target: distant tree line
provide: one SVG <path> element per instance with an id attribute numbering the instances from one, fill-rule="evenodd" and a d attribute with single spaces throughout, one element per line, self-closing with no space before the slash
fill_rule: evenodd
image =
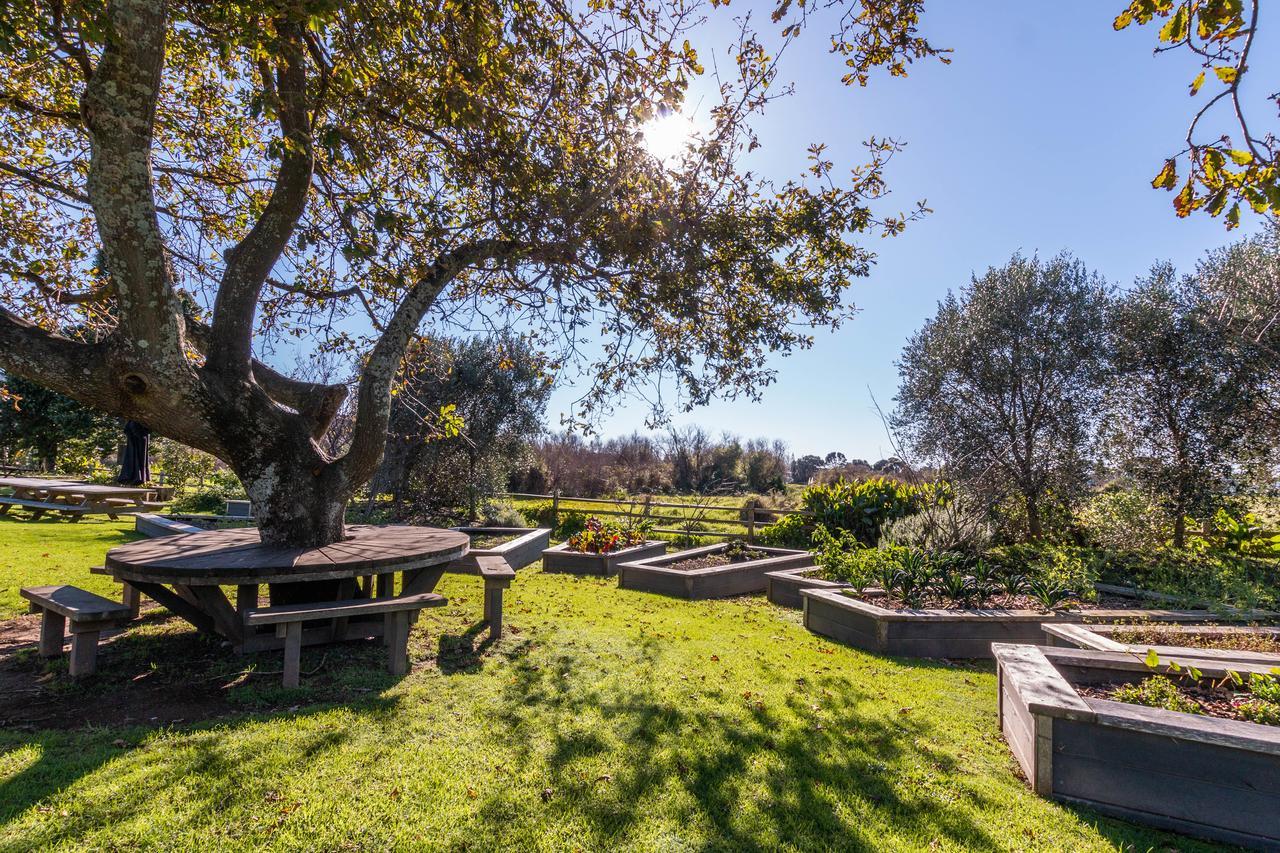
<path id="1" fill-rule="evenodd" d="M 1046 261 L 1018 256 L 977 278 L 939 303 L 937 314 L 909 339 L 899 362 L 900 384 L 892 423 L 912 455 L 937 466 L 1034 541 L 1056 534 L 1090 491 L 1107 482 L 1141 493 L 1162 517 L 1175 547 L 1186 543 L 1188 518 L 1206 518 L 1236 495 L 1274 489 L 1280 441 L 1280 383 L 1276 355 L 1280 348 L 1280 229 L 1273 226 L 1261 234 L 1206 256 L 1193 273 L 1180 275 L 1169 264 L 1157 264 L 1130 288 L 1117 289 L 1067 254 Z"/>

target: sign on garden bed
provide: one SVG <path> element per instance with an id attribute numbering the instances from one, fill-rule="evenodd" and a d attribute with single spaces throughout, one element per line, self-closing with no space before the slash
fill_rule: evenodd
<path id="1" fill-rule="evenodd" d="M 992 649 L 997 662 L 1001 731 L 1036 793 L 1084 805 L 1105 814 L 1215 840 L 1264 849 L 1280 849 L 1280 727 L 1090 697 L 1088 685 L 1141 681 L 1152 672 L 1142 659 L 1128 653 L 997 644 Z M 1215 680 L 1229 678 L 1228 671 L 1195 658 L 1178 663 L 1183 672 L 1194 666 L 1201 677 Z M 1232 664 L 1230 669 L 1247 677 L 1269 670 L 1264 664 Z"/>
<path id="2" fill-rule="evenodd" d="M 1279 614 L 1260 611 L 1234 611 L 1221 613 L 1205 610 L 1132 609 L 1065 609 L 1048 611 L 1024 609 L 890 609 L 854 597 L 839 589 L 801 589 L 806 627 L 815 632 L 866 650 L 901 656 L 951 658 L 991 658 L 991 643 L 1036 643 L 1042 641 L 1042 625 L 1049 623 L 1112 622 L 1208 623 L 1222 620 L 1259 621 L 1275 619 Z"/>
<path id="3" fill-rule="evenodd" d="M 476 558 L 486 556 L 502 557 L 514 569 L 523 568 L 537 561 L 549 544 L 551 532 L 549 528 L 465 527 L 455 527 L 451 529 L 468 534 L 471 539 L 471 548 L 461 562 L 472 573 L 479 573 Z"/>
<path id="4" fill-rule="evenodd" d="M 654 592 L 691 599 L 707 599 L 762 592 L 767 584 L 766 574 L 772 571 L 813 567 L 813 556 L 805 551 L 758 546 L 737 542 L 717 544 L 621 564 L 618 568 L 620 588 Z"/>

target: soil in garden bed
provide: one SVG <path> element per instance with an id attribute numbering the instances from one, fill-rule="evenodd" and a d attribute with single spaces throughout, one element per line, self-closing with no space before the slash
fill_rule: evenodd
<path id="1" fill-rule="evenodd" d="M 511 541 L 512 537 L 503 535 L 491 534 L 468 534 L 470 539 L 470 549 L 481 550 L 492 549 Z"/>
<path id="2" fill-rule="evenodd" d="M 1178 696 L 1190 704 L 1184 712 L 1211 717 L 1280 726 L 1280 718 L 1261 718 L 1246 716 L 1240 709 L 1241 705 L 1255 700 L 1249 692 L 1230 689 L 1231 685 L 1220 687 L 1202 682 L 1173 681 Z M 1125 682 L 1079 685 L 1075 688 L 1082 697 L 1126 701 L 1122 692 L 1132 689 L 1132 684 Z M 1129 702 L 1129 704 L 1148 705 L 1144 702 Z M 1168 710 L 1183 710 L 1179 708 L 1168 708 Z"/>
<path id="3" fill-rule="evenodd" d="M 716 553 L 697 558 L 691 558 L 668 564 L 663 567 L 682 571 L 686 571 L 723 566 L 767 559 L 770 555 L 766 552 L 750 550 L 744 550 L 731 555 L 724 553 Z"/>
<path id="4" fill-rule="evenodd" d="M 1222 634 L 1201 634 L 1167 631 L 1157 627 L 1135 627 L 1111 632 L 1110 637 L 1118 642 L 1135 645 L 1169 646 L 1257 652 L 1271 654 L 1280 654 L 1280 636 L 1273 634 L 1241 632 Z"/>
<path id="5" fill-rule="evenodd" d="M 847 589 L 844 594 L 869 604 L 891 610 L 921 609 L 954 610 L 995 609 L 1045 611 L 1036 599 L 1026 594 L 1010 595 L 1002 592 L 978 601 L 974 599 L 959 602 L 932 592 L 923 595 L 915 605 L 909 605 L 898 597 L 884 594 L 877 590 L 874 594 L 860 594 Z M 1095 601 L 1085 602 L 1073 600 L 1066 603 L 1059 609 L 1072 609 L 1081 611 L 1123 609 L 1145 609 L 1151 607 L 1153 603 L 1134 598 L 1100 595 Z"/>

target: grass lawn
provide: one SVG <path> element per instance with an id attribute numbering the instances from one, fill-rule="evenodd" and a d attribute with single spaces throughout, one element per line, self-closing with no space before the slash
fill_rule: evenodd
<path id="1" fill-rule="evenodd" d="M 278 655 L 237 658 L 212 641 L 155 618 L 104 646 L 99 675 L 72 688 L 60 662 L 40 690 L 97 708 L 125 702 L 146 684 L 155 696 L 214 693 L 223 711 L 213 720 L 55 729 L 0 727 L 0 850 L 154 848 L 659 850 L 712 849 L 1025 850 L 1210 849 L 1041 800 L 1024 786 L 998 733 L 992 668 L 887 659 L 834 645 L 804 631 L 796 615 L 756 598 L 693 603 L 618 589 L 614 581 L 543 574 L 533 568 L 521 571 L 507 598 L 511 632 L 490 646 L 475 626 L 481 604 L 477 577 L 447 575 L 441 586 L 451 606 L 425 612 L 410 640 L 414 671 L 399 681 L 382 673 L 383 651 L 374 643 L 304 651 L 304 688 L 283 692 L 271 671 L 279 671 Z M 8 583 L 20 583 L 10 566 L 15 552 L 50 553 L 33 572 L 79 583 L 118 527 L 84 523 L 0 527 Z M 36 680 L 45 665 L 24 651 L 1 665 Z"/>
<path id="2" fill-rule="evenodd" d="M 119 587 L 109 578 L 89 573 L 90 567 L 102 565 L 104 554 L 111 547 L 138 538 L 133 532 L 134 520 L 125 516 L 119 521 L 112 521 L 103 516 L 88 516 L 76 522 L 46 517 L 36 521 L 18 519 L 8 514 L 0 517 L 0 620 L 27 612 L 27 602 L 18 595 L 21 587 L 67 583 L 110 597 L 118 595 Z"/>

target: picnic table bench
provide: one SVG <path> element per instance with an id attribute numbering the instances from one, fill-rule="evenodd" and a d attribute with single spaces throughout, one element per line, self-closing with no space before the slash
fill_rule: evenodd
<path id="1" fill-rule="evenodd" d="M 39 519 L 44 513 L 53 511 L 64 514 L 74 521 L 86 514 L 105 514 L 116 520 L 120 515 L 153 510 L 165 504 L 149 500 L 153 493 L 152 489 L 18 477 L 0 477 L 0 486 L 10 489 L 14 494 L 0 497 L 0 515 L 15 506 L 31 510 L 33 519 Z"/>
<path id="2" fill-rule="evenodd" d="M 515 571 L 505 559 L 499 556 L 478 556 L 475 560 L 484 583 L 484 603 L 483 618 L 488 623 L 491 638 L 496 640 L 501 637 L 503 626 L 503 598 L 504 590 L 509 588 L 516 575 Z"/>
<path id="3" fill-rule="evenodd" d="M 394 597 L 287 605 L 245 611 L 242 618 L 247 629 L 263 626 L 275 626 L 277 636 L 284 639 L 283 687 L 298 687 L 300 680 L 300 655 L 303 642 L 303 622 L 327 620 L 343 624 L 343 628 L 334 627 L 335 634 L 344 634 L 346 620 L 356 616 L 382 615 L 384 619 L 383 639 L 389 654 L 388 668 L 392 675 L 404 675 L 408 669 L 407 645 L 411 615 L 427 607 L 437 607 L 447 604 L 447 599 L 435 593 L 421 593 Z"/>
<path id="4" fill-rule="evenodd" d="M 22 588 L 19 594 L 30 602 L 30 611 L 42 613 L 39 653 L 44 657 L 51 658 L 61 656 L 68 620 L 70 624 L 72 643 L 69 670 L 72 678 L 93 673 L 96 667 L 96 655 L 101 631 L 130 621 L 136 613 L 133 609 L 125 605 L 73 586 L 60 585 Z"/>

